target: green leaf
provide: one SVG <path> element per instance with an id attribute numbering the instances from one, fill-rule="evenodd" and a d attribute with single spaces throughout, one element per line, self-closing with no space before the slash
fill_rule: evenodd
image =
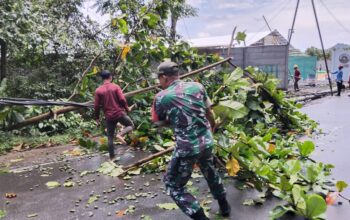
<path id="1" fill-rule="evenodd" d="M 64 187 L 72 187 L 76 184 L 75 183 L 71 181 L 67 181 L 69 182 L 65 182 L 64 185 L 63 183 Z"/>
<path id="2" fill-rule="evenodd" d="M 175 142 L 173 141 L 169 141 L 165 143 L 163 143 L 164 148 L 165 147 L 171 147 L 175 146 Z M 164 149 L 163 148 L 163 150 L 164 150 Z"/>
<path id="3" fill-rule="evenodd" d="M 238 43 L 242 42 L 240 41 L 245 41 L 246 37 L 247 36 L 245 32 L 237 32 L 236 38 L 235 38 Z"/>
<path id="4" fill-rule="evenodd" d="M 307 196 L 306 207 L 307 207 L 306 212 L 306 217 L 310 218 L 311 219 L 315 219 L 326 212 L 327 206 L 325 201 L 320 195 L 314 194 L 312 194 Z"/>
<path id="5" fill-rule="evenodd" d="M 277 219 L 281 217 L 289 211 L 295 211 L 290 207 L 289 207 L 278 205 L 280 206 L 275 207 L 271 212 L 270 210 L 270 215 L 269 213 L 271 219 Z"/>
<path id="6" fill-rule="evenodd" d="M 306 209 L 305 195 L 303 190 L 302 189 L 299 185 L 294 185 L 292 190 L 293 200 L 294 202 L 294 206 L 303 213 L 305 213 Z"/>
<path id="7" fill-rule="evenodd" d="M 153 146 L 157 151 L 161 151 L 166 150 L 160 146 L 161 145 L 155 144 Z"/>
<path id="8" fill-rule="evenodd" d="M 152 218 L 150 216 L 146 215 L 141 215 L 141 219 L 144 220 L 152 220 Z"/>
<path id="9" fill-rule="evenodd" d="M 127 23 L 123 18 L 120 18 L 116 21 L 118 21 L 118 27 L 120 31 L 124 34 L 127 34 L 129 30 Z"/>
<path id="10" fill-rule="evenodd" d="M 83 171 L 80 173 L 80 177 L 82 177 L 88 174 L 90 172 L 88 171 Z"/>
<path id="11" fill-rule="evenodd" d="M 284 169 L 287 175 L 291 176 L 292 175 L 298 173 L 301 169 L 301 165 L 300 161 L 296 160 L 288 160 L 284 165 Z"/>
<path id="12" fill-rule="evenodd" d="M 314 143 L 311 141 L 306 141 L 303 143 L 298 145 L 299 151 L 302 156 L 306 157 L 308 156 L 314 151 L 315 147 Z"/>
<path id="13" fill-rule="evenodd" d="M 282 176 L 280 179 L 280 186 L 281 190 L 286 191 L 290 191 L 292 188 L 293 187 L 289 182 L 286 176 Z"/>
<path id="14" fill-rule="evenodd" d="M 5 218 L 7 214 L 5 210 L 0 210 L 0 219 L 4 218 L 4 216 Z"/>
<path id="15" fill-rule="evenodd" d="M 136 200 L 136 196 L 134 195 L 128 195 L 124 198 L 127 200 Z"/>
<path id="16" fill-rule="evenodd" d="M 243 204 L 243 205 L 247 206 L 251 206 L 255 205 L 255 203 L 253 199 L 248 199 L 244 201 Z"/>
<path id="17" fill-rule="evenodd" d="M 99 197 L 92 195 L 94 196 L 90 196 L 90 198 L 88 200 L 87 204 L 91 204 L 99 199 L 97 198 Z"/>
<path id="18" fill-rule="evenodd" d="M 128 174 L 135 175 L 140 175 L 141 171 L 142 168 L 137 168 L 135 169 L 134 169 L 130 171 L 128 171 Z"/>
<path id="19" fill-rule="evenodd" d="M 225 118 L 233 120 L 233 119 L 237 119 L 242 118 L 248 114 L 248 109 L 241 103 L 234 101 L 229 100 L 227 101 L 223 101 L 219 103 L 219 105 L 214 107 L 214 110 L 215 114 L 219 116 L 220 118 L 225 119 Z"/>
<path id="20" fill-rule="evenodd" d="M 158 207 L 162 209 L 169 210 L 173 210 L 178 209 L 178 206 L 174 203 L 164 203 L 162 204 L 157 204 Z"/>
<path id="21" fill-rule="evenodd" d="M 322 171 L 322 167 L 318 166 L 320 165 L 311 164 L 307 167 L 306 174 L 307 180 L 311 182 L 311 183 L 315 183 L 318 179 Z"/>
<path id="22" fill-rule="evenodd" d="M 151 28 L 154 28 L 157 24 L 160 19 L 158 15 L 151 13 L 150 13 L 145 16 L 148 21 L 146 22 L 148 22 L 148 26 Z"/>
<path id="23" fill-rule="evenodd" d="M 344 181 L 339 181 L 336 183 L 336 187 L 338 191 L 338 192 L 342 192 L 344 189 L 348 187 L 348 184 Z"/>
<path id="24" fill-rule="evenodd" d="M 61 184 L 56 181 L 50 181 L 46 183 L 46 186 L 50 189 L 52 189 L 61 186 L 59 185 Z"/>

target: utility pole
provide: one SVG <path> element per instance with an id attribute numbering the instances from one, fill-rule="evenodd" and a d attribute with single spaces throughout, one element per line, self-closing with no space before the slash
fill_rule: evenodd
<path id="1" fill-rule="evenodd" d="M 333 96 L 332 85 L 329 73 L 329 70 L 327 62 L 326 55 L 325 51 L 322 37 L 320 28 L 318 19 L 316 10 L 314 0 L 311 0 L 313 8 L 314 13 L 317 26 L 318 31 L 321 44 L 324 58 L 325 62 L 326 69 L 329 83 L 330 88 L 331 92 L 332 97 Z"/>
<path id="2" fill-rule="evenodd" d="M 294 32 L 294 27 L 295 23 L 298 10 L 299 6 L 300 0 L 298 0 L 297 3 L 295 10 L 294 16 L 293 19 L 292 26 L 289 33 L 288 40 L 288 44 L 289 46 L 291 41 L 292 35 Z"/>

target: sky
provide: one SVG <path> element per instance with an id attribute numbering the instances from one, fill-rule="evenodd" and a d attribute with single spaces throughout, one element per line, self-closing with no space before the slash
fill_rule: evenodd
<path id="1" fill-rule="evenodd" d="M 192 39 L 215 36 L 230 35 L 236 25 L 238 31 L 255 32 L 265 32 L 269 30 L 262 17 L 264 14 L 272 30 L 277 29 L 283 36 L 288 37 L 288 30 L 291 28 L 297 0 L 187 0 L 187 3 L 198 9 L 198 16 L 189 18 L 183 18 L 178 22 L 177 31 L 184 39 Z M 343 43 L 350 44 L 350 2 L 347 0 L 315 0 L 316 7 L 324 43 L 326 49 L 331 47 L 338 43 Z M 300 0 L 300 3 L 291 44 L 298 49 L 304 50 L 310 46 L 314 46 L 320 48 L 321 46 L 312 7 L 311 0 Z M 103 22 L 107 20 L 108 16 L 101 17 L 95 13 L 91 6 L 95 0 L 89 0 L 83 8 L 83 12 L 93 17 L 96 21 Z"/>
<path id="2" fill-rule="evenodd" d="M 238 31 L 255 32 L 267 31 L 269 30 L 262 17 L 264 15 L 268 21 L 271 28 L 276 29 L 287 38 L 289 29 L 291 28 L 297 0 L 186 0 L 189 4 L 198 9 L 198 17 L 186 18 L 179 21 L 178 28 L 178 33 L 186 39 L 226 35 L 230 35 L 236 25 Z M 325 47 L 329 48 L 338 43 L 346 43 L 350 44 L 350 2 L 347 0 L 315 0 L 315 3 Z M 304 50 L 311 46 L 321 47 L 318 33 L 312 7 L 311 0 L 301 0 L 300 3 L 291 44 L 298 49 Z"/>

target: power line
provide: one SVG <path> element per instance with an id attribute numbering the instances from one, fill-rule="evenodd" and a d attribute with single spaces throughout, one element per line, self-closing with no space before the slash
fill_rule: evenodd
<path id="1" fill-rule="evenodd" d="M 270 23 L 278 16 L 279 16 L 281 12 L 285 10 L 289 5 L 291 1 L 292 0 L 285 0 L 282 4 L 281 2 L 282 7 L 279 7 L 272 11 L 278 12 L 274 14 L 268 21 Z M 252 39 L 266 27 L 266 24 L 264 24 L 255 34 L 248 39 L 248 42 L 251 38 Z"/>
<path id="2" fill-rule="evenodd" d="M 338 24 L 339 25 L 348 33 L 350 34 L 350 30 L 344 25 L 343 24 L 334 14 L 324 2 L 325 1 L 321 0 L 320 1 L 322 5 L 328 12 L 331 16 Z"/>
<path id="3" fill-rule="evenodd" d="M 187 26 L 185 22 L 185 19 L 182 19 L 185 29 L 187 36 L 189 41 L 191 41 L 191 38 L 188 31 Z"/>

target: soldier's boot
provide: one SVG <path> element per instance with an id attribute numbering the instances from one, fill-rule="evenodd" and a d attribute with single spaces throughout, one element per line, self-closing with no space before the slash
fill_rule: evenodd
<path id="1" fill-rule="evenodd" d="M 227 198 L 221 198 L 223 199 L 219 199 L 218 202 L 220 209 L 220 214 L 224 217 L 228 217 L 230 216 L 231 208 L 227 200 L 225 199 Z"/>
<path id="2" fill-rule="evenodd" d="M 192 219 L 197 220 L 209 220 L 209 219 L 205 214 L 202 208 L 201 209 L 196 212 L 196 213 L 191 216 Z"/>

